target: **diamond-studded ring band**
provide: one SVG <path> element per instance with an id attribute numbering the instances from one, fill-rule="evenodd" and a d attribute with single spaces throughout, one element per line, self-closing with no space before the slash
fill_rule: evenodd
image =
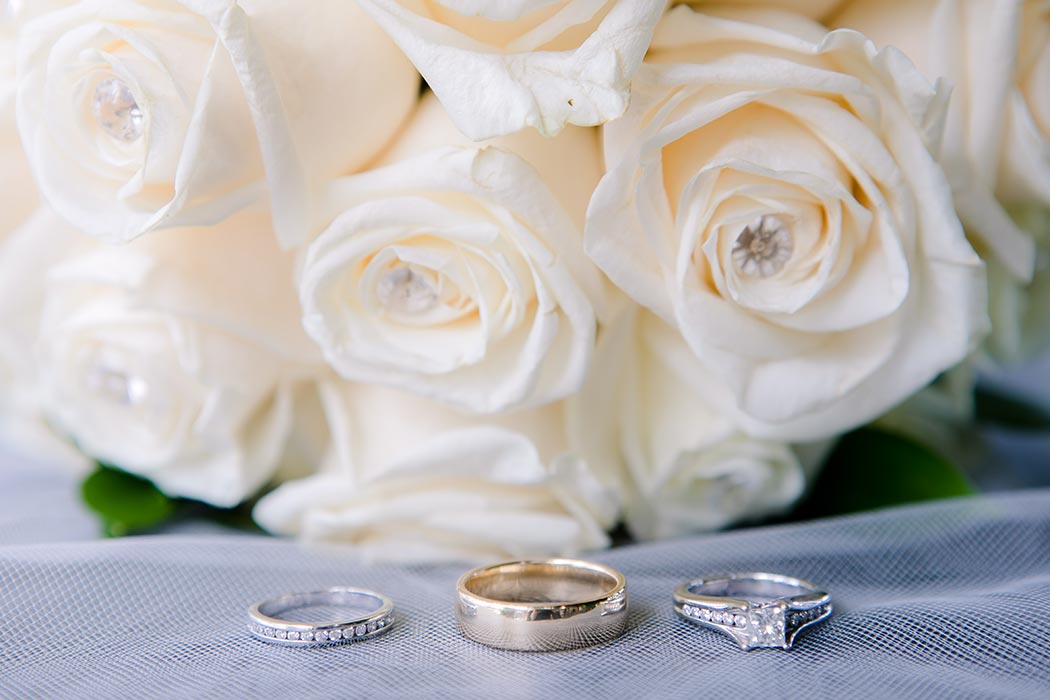
<path id="1" fill-rule="evenodd" d="M 808 582 L 796 578 L 768 573 L 735 573 L 699 579 L 678 587 L 674 593 L 674 605 L 677 613 L 691 622 L 713 629 L 731 637 L 745 650 L 763 647 L 791 648 L 798 634 L 807 628 L 828 618 L 832 613 L 831 596 Z"/>
<path id="2" fill-rule="evenodd" d="M 317 592 L 288 594 L 259 601 L 250 607 L 248 629 L 252 636 L 266 642 L 291 646 L 316 646 L 347 642 L 374 637 L 389 629 L 394 620 L 394 605 L 391 599 L 379 593 L 364 589 L 341 587 L 336 587 Z M 316 606 L 336 607 L 367 611 L 364 615 L 329 621 L 311 622 L 298 622 L 282 619 L 281 616 L 291 610 Z"/>
<path id="3" fill-rule="evenodd" d="M 624 632 L 627 624 L 627 599 L 626 580 L 622 573 L 602 564 L 566 559 L 542 559 L 506 563 L 475 569 L 465 574 L 457 584 L 457 615 L 461 631 L 469 639 L 498 648 L 525 651 L 554 651 L 590 646 L 611 640 Z"/>

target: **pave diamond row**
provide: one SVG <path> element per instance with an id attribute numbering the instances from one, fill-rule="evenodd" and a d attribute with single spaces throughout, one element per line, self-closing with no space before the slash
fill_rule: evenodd
<path id="1" fill-rule="evenodd" d="M 796 627 L 806 624 L 824 616 L 829 612 L 829 605 L 822 605 L 811 609 L 799 611 L 791 611 L 789 618 L 791 626 Z"/>
<path id="2" fill-rule="evenodd" d="M 393 623 L 393 616 L 386 617 L 366 623 L 330 629 L 303 632 L 280 629 L 252 623 L 248 626 L 252 633 L 261 637 L 298 642 L 326 643 L 330 642 L 349 641 L 370 635 L 387 627 Z"/>
<path id="3" fill-rule="evenodd" d="M 682 612 L 685 616 L 705 622 L 732 627 L 743 628 L 747 626 L 747 618 L 744 614 L 727 611 L 712 610 L 708 608 L 688 605 L 683 605 Z"/>

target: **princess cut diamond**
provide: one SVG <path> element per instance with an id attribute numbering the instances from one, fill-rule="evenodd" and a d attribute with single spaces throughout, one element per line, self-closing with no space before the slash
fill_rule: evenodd
<path id="1" fill-rule="evenodd" d="M 777 602 L 754 605 L 748 609 L 748 641 L 747 648 L 766 647 L 776 647 L 787 648 L 787 643 L 785 632 L 786 626 L 785 622 L 786 606 L 781 602 Z"/>

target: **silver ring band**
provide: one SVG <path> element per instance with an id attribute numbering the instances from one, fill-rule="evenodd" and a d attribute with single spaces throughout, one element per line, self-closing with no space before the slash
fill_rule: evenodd
<path id="1" fill-rule="evenodd" d="M 315 592 L 288 594 L 259 601 L 249 608 L 248 631 L 256 638 L 269 643 L 290 646 L 319 646 L 352 641 L 374 637 L 389 629 L 394 622 L 393 601 L 384 595 L 365 589 L 338 587 Z M 339 620 L 305 623 L 281 619 L 281 615 L 290 610 L 314 606 L 332 606 L 370 610 L 365 615 Z"/>
<path id="2" fill-rule="evenodd" d="M 470 639 L 497 648 L 524 651 L 555 651 L 590 646 L 614 639 L 625 631 L 627 624 L 627 602 L 626 579 L 619 571 L 600 564 L 567 559 L 544 559 L 511 562 L 475 569 L 465 574 L 458 582 L 457 616 L 462 633 Z"/>
<path id="3" fill-rule="evenodd" d="M 735 573 L 699 579 L 680 586 L 674 592 L 675 611 L 690 622 L 715 630 L 733 638 L 745 650 L 760 648 L 791 648 L 800 632 L 830 617 L 832 611 L 831 596 L 805 580 L 769 573 Z"/>

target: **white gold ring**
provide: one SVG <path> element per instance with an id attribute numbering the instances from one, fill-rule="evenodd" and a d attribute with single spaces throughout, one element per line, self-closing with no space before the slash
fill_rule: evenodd
<path id="1" fill-rule="evenodd" d="M 690 622 L 718 631 L 734 639 L 745 650 L 760 648 L 791 648 L 800 632 L 830 617 L 832 611 L 831 596 L 807 581 L 791 577 L 767 573 L 736 573 L 699 579 L 680 586 L 674 592 L 675 611 Z"/>
<path id="2" fill-rule="evenodd" d="M 248 629 L 253 637 L 269 643 L 290 646 L 317 646 L 348 642 L 374 637 L 388 630 L 394 621 L 394 602 L 384 595 L 365 589 L 338 587 L 315 592 L 287 594 L 259 601 L 250 607 Z M 288 611 L 316 606 L 337 607 L 365 611 L 365 614 L 330 621 L 310 622 L 298 622 L 280 618 Z"/>

